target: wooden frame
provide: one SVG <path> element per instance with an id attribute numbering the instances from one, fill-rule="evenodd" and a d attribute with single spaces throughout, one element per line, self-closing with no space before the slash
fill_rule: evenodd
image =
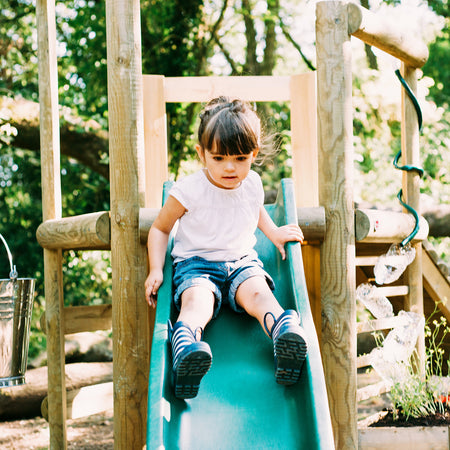
<path id="1" fill-rule="evenodd" d="M 318 2 L 316 11 L 317 59 L 317 117 L 307 112 L 316 108 L 315 79 L 313 75 L 301 75 L 274 80 L 255 101 L 290 100 L 293 124 L 292 145 L 294 154 L 302 154 L 302 159 L 294 157 L 293 177 L 295 182 L 298 206 L 303 208 L 323 206 L 326 218 L 326 232 L 319 259 L 317 246 L 304 256 L 316 268 L 320 264 L 320 284 L 316 271 L 311 270 L 312 299 L 320 297 L 323 321 L 322 350 L 337 448 L 357 448 L 358 440 L 355 407 L 356 392 L 355 231 L 352 192 L 352 143 L 350 34 L 387 52 L 403 61 L 403 75 L 414 91 L 417 68 L 425 63 L 429 52 L 423 43 L 385 25 L 383 19 L 352 3 L 336 2 Z M 110 231 L 113 275 L 112 325 L 114 330 L 114 432 L 115 448 L 140 448 L 145 441 L 147 377 L 151 323 L 143 292 L 146 273 L 146 252 L 141 237 L 139 219 L 142 208 L 160 208 L 162 182 L 167 179 L 166 127 L 164 101 L 204 101 L 215 95 L 215 78 L 197 80 L 193 79 L 171 80 L 158 76 L 143 82 L 141 72 L 140 14 L 138 0 L 116 0 L 106 2 L 110 136 L 111 191 Z M 45 322 L 48 339 L 50 448 L 66 449 L 66 404 L 63 337 L 66 329 L 63 304 L 61 255 L 63 248 L 106 248 L 105 227 L 98 233 L 99 215 L 81 218 L 61 218 L 61 204 L 55 22 L 54 3 L 36 0 L 39 49 L 39 83 L 41 110 L 41 144 L 43 188 L 43 225 L 38 232 L 44 247 L 46 311 Z M 418 132 L 414 114 L 408 100 L 403 98 L 403 162 L 418 165 Z M 423 312 L 420 243 L 415 244 L 418 258 L 410 270 L 407 308 Z M 220 81 L 226 94 L 244 97 L 268 81 L 263 77 L 241 79 L 227 78 Z M 404 192 L 409 203 L 418 210 L 418 181 L 415 173 L 404 176 Z M 181 93 L 169 94 L 171 82 L 181 84 Z M 85 235 L 79 231 L 82 223 L 87 224 L 89 232 Z M 68 318 L 80 312 L 67 311 Z M 315 132 L 316 120 L 319 125 L 318 137 Z M 308 106 L 296 101 L 305 98 Z M 144 125 L 144 115 L 151 119 Z"/>

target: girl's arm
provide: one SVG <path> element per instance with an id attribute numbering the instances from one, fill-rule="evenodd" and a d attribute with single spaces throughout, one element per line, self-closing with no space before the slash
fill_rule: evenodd
<path id="1" fill-rule="evenodd" d="M 148 253 L 149 273 L 145 282 L 145 291 L 146 299 L 150 306 L 155 307 L 157 292 L 163 281 L 163 270 L 168 241 L 170 233 L 175 223 L 186 211 L 183 205 L 173 197 L 169 196 L 165 204 L 161 210 L 149 231 L 148 239 L 147 243 Z"/>
<path id="2" fill-rule="evenodd" d="M 258 224 L 258 228 L 270 239 L 280 252 L 283 260 L 285 259 L 286 255 L 284 244 L 292 241 L 303 242 L 304 237 L 301 228 L 295 224 L 290 224 L 279 227 L 275 224 L 263 206 L 261 206 Z"/>

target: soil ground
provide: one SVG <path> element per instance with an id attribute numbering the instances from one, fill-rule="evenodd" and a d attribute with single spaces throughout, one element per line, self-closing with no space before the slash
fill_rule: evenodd
<path id="1" fill-rule="evenodd" d="M 68 449 L 99 450 L 113 450 L 113 412 L 109 411 L 102 414 L 93 415 L 85 418 L 67 420 L 67 431 Z M 47 421 L 41 417 L 23 420 L 0 422 L 0 450 L 41 450 L 48 449 L 49 441 L 49 427 Z"/>
<path id="2" fill-rule="evenodd" d="M 67 421 L 67 431 L 68 449 L 99 450 L 113 450 L 113 410 L 104 413 Z M 48 449 L 49 437 L 49 427 L 47 421 L 41 417 L 14 421 L 0 422 L 0 450 L 43 450 Z M 383 395 L 371 398 L 358 404 L 358 420 L 364 419 L 382 411 L 387 410 L 392 406 L 387 393 Z M 403 423 L 403 426 L 413 426 L 419 425 L 428 426 L 450 425 L 450 410 L 444 415 L 424 418 L 425 422 L 419 423 L 410 419 L 407 423 Z M 373 373 L 360 372 L 358 376 L 358 388 L 377 381 L 380 379 Z M 385 417 L 378 421 L 377 425 L 373 424 L 369 426 L 392 426 L 392 413 L 388 413 Z M 398 421 L 395 426 L 402 426 Z"/>

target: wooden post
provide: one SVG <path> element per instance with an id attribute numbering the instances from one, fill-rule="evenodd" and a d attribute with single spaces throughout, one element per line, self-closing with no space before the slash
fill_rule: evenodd
<path id="1" fill-rule="evenodd" d="M 297 207 L 306 207 L 319 207 L 318 170 L 317 127 L 316 72 L 309 72 L 304 74 L 293 75 L 290 82 L 291 98 L 291 128 L 292 160 L 293 164 L 292 173 L 294 183 Z M 320 343 L 321 343 L 321 317 L 320 264 L 320 247 L 316 245 L 307 245 L 302 248 L 303 260 L 307 282 L 308 293 L 315 325 Z M 298 215 L 300 221 L 302 216 Z"/>
<path id="2" fill-rule="evenodd" d="M 146 75 L 143 84 L 144 100 L 144 125 L 145 149 L 145 207 L 150 208 L 160 208 L 162 200 L 163 183 L 168 180 L 167 134 L 166 112 L 164 92 L 164 76 L 160 75 Z"/>
<path id="3" fill-rule="evenodd" d="M 320 204 L 325 207 L 327 231 L 321 250 L 322 330 L 323 359 L 336 447 L 340 449 L 355 449 L 358 445 L 356 406 L 356 350 L 355 257 L 354 217 L 352 191 L 353 187 L 352 110 L 351 100 L 352 96 L 351 45 L 348 31 L 347 8 L 344 2 L 318 2 L 316 12 L 317 90 L 318 96 L 319 196 Z"/>
<path id="4" fill-rule="evenodd" d="M 140 0 L 107 0 L 106 6 L 108 74 L 109 141 L 110 157 L 111 205 L 111 237 L 112 291 L 114 408 L 114 449 L 140 449 L 145 444 L 149 356 L 149 341 L 148 306 L 145 300 L 144 285 L 147 269 L 145 247 L 139 242 L 139 208 L 144 205 L 144 163 L 143 112 L 140 15 Z"/>
<path id="5" fill-rule="evenodd" d="M 58 83 L 57 72 L 55 7 L 54 2 L 43 0 L 37 0 L 36 7 L 38 39 L 38 53 L 40 112 L 40 130 L 43 220 L 60 219 L 62 213 L 61 202 L 60 169 Z M 66 434 L 66 404 L 65 371 L 64 333 L 62 328 L 63 318 L 62 251 L 44 249 L 44 265 L 48 366 L 48 399 L 49 405 L 50 449 L 67 449 Z"/>
<path id="6" fill-rule="evenodd" d="M 411 100 L 404 89 L 402 87 L 402 122 L 401 126 L 402 146 L 402 163 L 420 167 L 419 129 L 417 113 Z M 423 296 L 422 261 L 422 244 L 419 242 L 412 245 L 416 252 L 416 256 L 414 260 L 408 268 L 408 282 L 410 289 L 405 304 L 405 310 L 414 312 L 424 315 Z M 407 204 L 414 208 L 420 216 L 420 177 L 418 173 L 414 172 L 403 172 L 403 194 Z M 402 63 L 402 75 L 414 94 L 417 90 L 417 79 L 416 70 Z M 425 351 L 424 334 L 422 333 L 419 337 L 417 344 L 417 349 L 422 372 L 425 367 Z"/>
<path id="7" fill-rule="evenodd" d="M 316 78 L 315 72 L 310 72 L 305 74 L 292 75 L 290 84 L 291 88 L 291 135 L 293 167 L 293 178 L 295 185 L 296 203 L 298 207 L 319 207 L 318 180 L 317 126 Z"/>

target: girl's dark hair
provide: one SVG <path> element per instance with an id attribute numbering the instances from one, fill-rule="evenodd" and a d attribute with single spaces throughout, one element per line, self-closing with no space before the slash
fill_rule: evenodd
<path id="1" fill-rule="evenodd" d="M 203 151 L 208 150 L 223 155 L 231 155 L 248 154 L 261 146 L 261 127 L 260 120 L 256 113 L 252 108 L 249 103 L 239 100 L 231 100 L 227 97 L 221 96 L 210 101 L 206 106 L 200 116 L 200 123 L 198 131 L 198 141 Z"/>

